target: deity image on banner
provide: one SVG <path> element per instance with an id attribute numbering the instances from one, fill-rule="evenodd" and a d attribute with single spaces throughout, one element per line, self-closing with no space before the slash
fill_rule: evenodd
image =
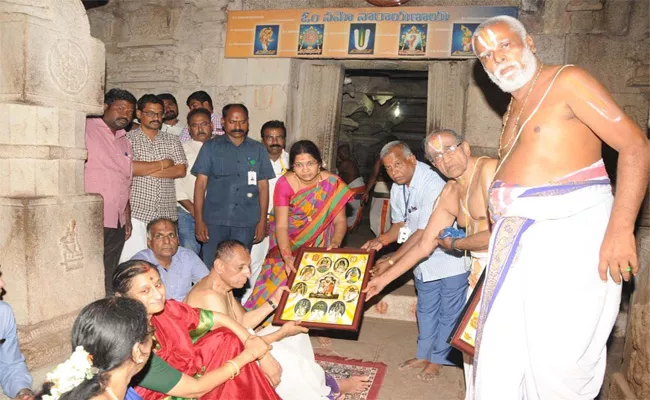
<path id="1" fill-rule="evenodd" d="M 273 55 L 277 55 L 279 36 L 279 25 L 257 25 L 255 30 L 254 47 L 254 55 L 260 55 L 264 56 Z"/>
<path id="2" fill-rule="evenodd" d="M 298 40 L 298 44 L 297 55 L 321 55 L 323 50 L 325 25 L 321 24 L 314 24 L 310 25 L 300 25 Z"/>
<path id="3" fill-rule="evenodd" d="M 345 289 L 343 293 L 343 297 L 346 302 L 351 302 L 358 298 L 359 294 L 359 289 L 355 286 L 349 286 L 349 287 Z"/>
<path id="4" fill-rule="evenodd" d="M 400 30 L 398 55 L 403 56 L 422 56 L 426 55 L 427 24 L 401 24 Z"/>
<path id="5" fill-rule="evenodd" d="M 309 298 L 339 299 L 339 295 L 337 289 L 339 282 L 338 278 L 331 274 L 328 274 L 324 276 L 319 278 L 314 292 L 310 293 Z"/>
<path id="6" fill-rule="evenodd" d="M 472 36 L 475 30 L 480 25 L 477 23 L 454 23 L 452 31 L 451 56 L 473 57 L 474 55 L 472 45 Z"/>
<path id="7" fill-rule="evenodd" d="M 361 55 L 370 55 L 374 54 L 376 24 L 351 24 L 349 33 L 348 54 Z"/>

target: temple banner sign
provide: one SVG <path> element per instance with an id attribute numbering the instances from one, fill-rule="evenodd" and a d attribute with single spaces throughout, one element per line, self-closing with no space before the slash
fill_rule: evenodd
<path id="1" fill-rule="evenodd" d="M 268 57 L 291 58 L 323 58 L 346 59 L 355 58 L 409 59 L 466 58 L 473 57 L 471 37 L 476 27 L 484 20 L 499 15 L 518 16 L 518 7 L 409 7 L 269 10 L 230 11 L 228 16 L 225 58 L 245 58 Z"/>

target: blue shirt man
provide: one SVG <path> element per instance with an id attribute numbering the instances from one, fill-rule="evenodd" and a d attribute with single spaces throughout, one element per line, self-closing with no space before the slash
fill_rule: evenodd
<path id="1" fill-rule="evenodd" d="M 9 305 L 5 302 L 0 300 L 0 387 L 5 394 L 11 398 L 21 398 L 32 395 L 31 389 L 32 385 L 32 378 L 25 364 L 25 359 L 20 350 L 18 342 L 16 325 L 13 311 Z M 0 293 L 3 291 L 4 283 L 0 272 Z"/>
<path id="2" fill-rule="evenodd" d="M 197 239 L 205 243 L 203 250 L 203 261 L 211 268 L 215 256 L 216 246 L 221 242 L 227 240 L 239 240 L 250 250 L 253 244 L 261 241 L 266 235 L 266 217 L 269 200 L 268 180 L 275 176 L 266 148 L 260 143 L 247 137 L 248 131 L 248 111 L 243 104 L 231 104 L 224 107 L 222 122 L 226 134 L 210 140 L 202 146 L 191 172 L 197 176 L 194 195 L 196 232 Z"/>
<path id="3" fill-rule="evenodd" d="M 449 355 L 451 348 L 446 341 L 455 325 L 465 303 L 468 273 L 462 255 L 449 253 L 441 249 L 436 249 L 429 257 L 421 261 L 414 270 L 416 291 L 418 300 L 416 310 L 419 332 L 416 357 L 401 364 L 400 368 L 414 368 L 421 369 L 419 376 L 424 380 L 430 380 L 439 372 L 441 365 L 452 365 Z M 394 256 L 397 260 L 421 238 L 432 212 L 436 200 L 440 195 L 445 184 L 444 180 L 429 166 L 416 160 L 407 144 L 399 141 L 394 141 L 385 145 L 380 154 L 381 160 L 388 174 L 394 182 L 390 196 L 392 226 L 387 232 L 368 242 L 361 247 L 377 250 L 392 242 L 404 243 Z M 369 297 L 375 295 L 379 288 L 399 276 L 397 270 L 389 269 L 396 263 L 389 257 L 384 261 L 377 262 L 375 277 L 369 286 Z"/>
<path id="4" fill-rule="evenodd" d="M 155 265 L 166 288 L 167 299 L 172 299 L 182 302 L 194 283 L 198 282 L 210 272 L 199 257 L 191 250 L 179 246 L 176 222 L 165 218 L 153 220 L 149 225 L 147 231 L 149 248 L 138 252 L 133 256 L 131 260 L 145 260 Z"/>

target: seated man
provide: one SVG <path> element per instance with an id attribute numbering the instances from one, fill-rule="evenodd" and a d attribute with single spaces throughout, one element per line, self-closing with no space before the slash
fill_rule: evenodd
<path id="1" fill-rule="evenodd" d="M 144 260 L 156 265 L 162 280 L 167 289 L 167 298 L 182 301 L 190 290 L 192 285 L 208 275 L 208 269 L 200 258 L 191 250 L 179 246 L 179 242 L 176 222 L 166 218 L 159 218 L 150 222 L 147 227 L 147 242 L 148 248 L 137 253 L 130 259 L 135 260 Z"/>
<path id="2" fill-rule="evenodd" d="M 4 289 L 4 282 L 0 271 L 0 387 L 4 393 L 6 395 L 13 399 L 27 400 L 34 397 L 31 390 L 32 382 L 32 378 L 25 364 L 25 359 L 20 350 L 18 342 L 15 319 L 14 314 L 9 304 L 1 300 Z"/>
<path id="3" fill-rule="evenodd" d="M 338 399 L 340 394 L 364 391 L 369 385 L 367 377 L 355 376 L 338 381 L 325 373 L 316 362 L 306 328 L 302 327 L 296 323 L 290 322 L 280 328 L 269 326 L 256 333 L 268 342 L 274 342 L 271 354 L 281 366 L 280 372 L 282 376 L 275 391 L 285 400 L 297 399 Z M 247 312 L 235 299 L 232 293 L 233 289 L 242 288 L 246 283 L 250 274 L 250 257 L 248 251 L 242 243 L 234 240 L 226 240 L 217 246 L 214 264 L 210 274 L 194 286 L 186 298 L 186 303 L 192 307 L 220 312 L 231 317 L 248 329 L 255 328 L 274 311 L 286 286 L 282 286 L 270 297 L 266 305 Z"/>

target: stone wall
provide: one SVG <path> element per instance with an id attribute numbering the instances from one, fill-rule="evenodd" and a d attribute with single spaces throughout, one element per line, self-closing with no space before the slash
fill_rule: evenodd
<path id="1" fill-rule="evenodd" d="M 284 59 L 223 59 L 223 53 L 227 15 L 228 10 L 336 7 L 370 7 L 364 0 L 145 0 L 139 1 L 111 0 L 108 5 L 88 11 L 92 34 L 106 43 L 107 59 L 107 87 L 119 86 L 131 90 L 138 96 L 146 92 L 171 91 L 182 104 L 189 93 L 202 88 L 212 95 L 217 109 L 227 102 L 244 102 L 251 109 L 251 135 L 259 138 L 259 128 L 267 119 L 280 119 L 291 123 L 295 110 L 288 109 L 291 85 L 297 85 L 300 62 Z M 499 4 L 519 6 L 523 21 L 534 38 L 542 60 L 548 64 L 575 63 L 589 70 L 612 92 L 615 98 L 642 127 L 647 125 L 650 82 L 649 64 L 648 3 L 644 1 L 606 0 L 510 0 Z M 475 62 L 471 69 L 462 120 L 469 142 L 483 153 L 494 154 L 501 125 L 501 117 L 509 100 L 489 81 L 480 67 Z M 411 0 L 407 6 L 492 5 L 492 0 L 445 0 L 441 1 Z M 384 61 L 363 62 L 369 68 Z M 181 116 L 187 109 L 181 105 Z M 415 63 L 402 60 L 402 65 Z"/>
<path id="2" fill-rule="evenodd" d="M 7 289 L 4 299 L 11 305 L 16 315 L 22 349 L 30 368 L 55 361 L 70 353 L 70 329 L 79 308 L 104 295 L 102 254 L 103 232 L 102 200 L 100 196 L 84 193 L 83 171 L 86 155 L 84 135 L 86 113 L 102 113 L 104 70 L 104 47 L 100 41 L 91 37 L 88 20 L 81 2 L 77 0 L 56 0 L 36 2 L 29 0 L 1 0 L 0 5 L 0 227 L 0 263 Z"/>

